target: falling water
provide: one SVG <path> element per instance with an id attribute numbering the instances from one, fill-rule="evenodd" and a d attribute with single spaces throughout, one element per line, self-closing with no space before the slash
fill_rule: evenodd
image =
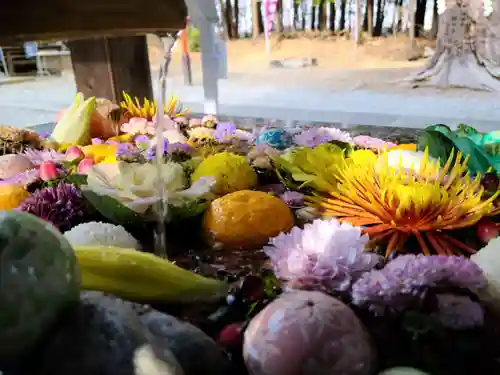
<path id="1" fill-rule="evenodd" d="M 163 181 L 162 166 L 164 162 L 164 140 L 163 135 L 164 129 L 165 115 L 164 111 L 167 106 L 167 81 L 168 71 L 172 58 L 172 52 L 176 44 L 179 33 L 175 36 L 169 35 L 165 44 L 165 55 L 163 63 L 160 67 L 158 82 L 158 89 L 156 101 L 157 105 L 155 130 L 156 152 L 156 157 L 155 159 L 157 170 L 158 190 L 157 194 L 161 198 L 155 208 L 155 214 L 157 222 L 157 227 L 155 233 L 155 247 L 154 249 L 155 255 L 166 258 L 167 257 L 166 234 L 165 223 L 168 212 L 168 204 L 165 189 L 165 185 Z"/>

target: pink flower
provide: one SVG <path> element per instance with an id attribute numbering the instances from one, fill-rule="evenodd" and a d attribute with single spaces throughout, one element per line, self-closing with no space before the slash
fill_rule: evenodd
<path id="1" fill-rule="evenodd" d="M 40 178 L 44 181 L 48 181 L 53 180 L 59 177 L 59 173 L 57 169 L 56 164 L 52 161 L 48 160 L 41 163 L 39 170 L 40 172 Z"/>
<path id="2" fill-rule="evenodd" d="M 83 152 L 79 147 L 75 146 L 70 146 L 66 151 L 65 160 L 71 162 L 83 159 L 85 156 Z"/>
<path id="3" fill-rule="evenodd" d="M 28 158 L 33 165 L 38 166 L 42 164 L 43 162 L 48 160 L 53 161 L 57 163 L 62 161 L 65 159 L 65 155 L 54 150 L 44 150 L 28 149 L 24 151 L 24 155 Z"/>
<path id="4" fill-rule="evenodd" d="M 217 120 L 215 116 L 211 115 L 205 115 L 202 119 L 201 124 L 202 122 L 202 126 L 213 127 L 217 122 Z"/>
<path id="5" fill-rule="evenodd" d="M 368 136 L 361 135 L 353 138 L 353 141 L 355 145 L 359 147 L 366 148 L 378 151 L 381 150 L 386 149 L 397 146 L 397 145 L 391 142 L 385 141 L 384 140 Z"/>
<path id="6" fill-rule="evenodd" d="M 143 118 L 135 117 L 130 119 L 128 123 L 122 124 L 120 130 L 124 133 L 137 134 L 154 135 L 155 131 L 154 123 Z"/>
<path id="7" fill-rule="evenodd" d="M 80 161 L 77 167 L 77 173 L 80 174 L 87 174 L 92 167 L 93 167 L 94 163 L 92 158 L 84 158 L 84 159 Z"/>

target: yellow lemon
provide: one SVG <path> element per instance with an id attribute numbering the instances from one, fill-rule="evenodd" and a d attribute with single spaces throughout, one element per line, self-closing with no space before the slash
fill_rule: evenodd
<path id="1" fill-rule="evenodd" d="M 294 218 L 292 212 L 282 200 L 264 192 L 245 190 L 241 190 L 224 196 L 213 201 L 205 212 L 203 220 L 203 226 L 206 238 L 212 244 L 217 244 L 226 249 L 258 249 L 267 243 L 271 237 L 276 237 L 279 233 L 288 231 L 294 226 Z"/>
<path id="2" fill-rule="evenodd" d="M 8 210 L 16 208 L 30 195 L 28 191 L 25 190 L 23 186 L 17 185 L 0 185 L 0 210 Z"/>

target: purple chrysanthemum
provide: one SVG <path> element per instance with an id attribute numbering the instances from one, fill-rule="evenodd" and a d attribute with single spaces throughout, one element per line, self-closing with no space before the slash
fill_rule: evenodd
<path id="1" fill-rule="evenodd" d="M 457 330 L 473 328 L 484 324 L 484 311 L 480 304 L 474 301 L 468 296 L 448 294 L 437 294 L 437 310 L 434 316 L 443 326 Z"/>
<path id="2" fill-rule="evenodd" d="M 439 287 L 456 287 L 468 290 L 474 293 L 487 285 L 487 281 L 481 270 L 475 263 L 464 257 L 435 255 L 431 256 L 409 254 L 400 256 L 389 262 L 382 270 L 374 270 L 365 274 L 353 285 L 352 294 L 353 303 L 367 308 L 380 316 L 387 311 L 401 311 L 424 297 L 429 289 Z"/>
<path id="3" fill-rule="evenodd" d="M 18 210 L 30 213 L 43 219 L 50 222 L 62 231 L 66 230 L 85 221 L 89 217 L 85 200 L 81 193 L 74 185 L 62 183 L 53 187 L 49 187 L 36 191 L 25 200 L 18 208 Z"/>
<path id="4" fill-rule="evenodd" d="M 25 186 L 26 186 L 38 180 L 39 178 L 39 169 L 30 169 L 17 175 L 13 177 L 0 181 L 0 185 L 14 185 L 19 184 Z"/>
<path id="5" fill-rule="evenodd" d="M 303 131 L 293 137 L 295 144 L 300 146 L 315 147 L 321 144 L 329 142 L 337 141 L 351 144 L 353 142 L 351 136 L 347 133 L 340 130 L 336 128 L 324 127 L 315 127 Z"/>
<path id="6" fill-rule="evenodd" d="M 237 131 L 235 124 L 230 122 L 223 122 L 225 123 L 221 123 L 217 124 L 216 128 L 213 134 L 214 138 L 219 142 L 222 143 L 229 142 L 234 138 L 236 134 L 236 129 Z"/>
<path id="7" fill-rule="evenodd" d="M 33 165 L 37 166 L 41 165 L 45 161 L 52 161 L 56 163 L 59 163 L 65 160 L 65 155 L 54 150 L 44 150 L 28 149 L 24 151 L 23 155 L 28 158 Z"/>
<path id="8" fill-rule="evenodd" d="M 157 146 L 156 144 L 149 147 L 146 152 L 146 160 L 151 162 L 155 160 L 156 159 L 157 151 Z M 163 142 L 162 146 L 163 154 L 164 155 L 168 152 L 169 144 L 168 140 L 164 138 L 163 137 Z"/>
<path id="9" fill-rule="evenodd" d="M 117 148 L 115 153 L 116 157 L 117 160 L 129 162 L 140 162 L 143 158 L 142 154 L 140 149 L 131 144 L 125 143 L 120 143 Z"/>
<path id="10" fill-rule="evenodd" d="M 276 276 L 284 282 L 289 289 L 317 290 L 332 294 L 345 292 L 350 290 L 351 286 L 361 275 L 375 267 L 380 262 L 380 257 L 373 253 L 364 251 L 369 238 L 361 233 L 361 228 L 333 220 L 316 220 L 302 229 L 295 227 L 288 233 L 283 233 L 271 240 L 270 245 L 264 247 L 265 253 L 270 257 Z"/>

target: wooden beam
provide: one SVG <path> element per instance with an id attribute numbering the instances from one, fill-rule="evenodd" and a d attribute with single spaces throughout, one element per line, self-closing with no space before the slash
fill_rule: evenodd
<path id="1" fill-rule="evenodd" d="M 129 35 L 164 30 L 179 30 L 183 28 L 187 14 L 187 8 L 184 0 L 91 0 L 79 1 L 57 0 L 5 0 L 1 2 L 0 19 L 0 44 L 5 44 L 22 41 L 60 39 L 79 39 L 97 36 Z"/>
<path id="2" fill-rule="evenodd" d="M 134 97 L 153 99 L 153 94 L 146 38 L 142 36 L 134 36 L 130 37 L 102 38 L 72 41 L 68 43 L 70 49 L 77 89 L 86 96 L 95 96 L 109 99 L 115 102 L 122 100 L 122 92 L 124 91 Z"/>

